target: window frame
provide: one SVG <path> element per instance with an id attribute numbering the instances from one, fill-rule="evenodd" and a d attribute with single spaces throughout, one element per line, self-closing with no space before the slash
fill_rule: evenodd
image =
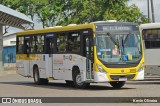
<path id="1" fill-rule="evenodd" d="M 16 54 L 24 54 L 24 48 L 21 49 L 23 49 L 22 52 L 19 52 L 19 39 L 17 38 L 22 37 L 23 37 L 23 44 L 22 44 L 24 47 L 24 36 L 20 35 L 21 36 L 16 36 Z"/>
<path id="2" fill-rule="evenodd" d="M 83 56 L 84 56 L 84 52 L 82 51 L 86 50 L 84 48 L 83 41 L 83 37 L 86 35 L 91 35 L 94 39 L 93 34 L 95 33 L 93 33 L 93 29 L 91 28 L 88 28 L 84 29 L 75 30 L 63 31 L 53 33 L 55 34 L 55 48 L 56 46 L 55 51 L 53 54 L 77 54 Z M 67 37 L 67 44 L 68 42 L 68 37 L 70 32 L 75 32 L 79 33 L 80 39 L 80 51 L 79 52 L 69 51 L 68 52 L 68 47 L 66 51 L 67 52 L 61 52 L 57 51 L 57 34 L 61 34 L 64 33 L 62 34 L 66 33 Z M 88 31 L 88 33 L 83 33 L 84 31 Z M 93 38 L 93 43 L 94 45 L 94 40 Z M 93 51 L 94 53 L 94 50 Z"/>
<path id="3" fill-rule="evenodd" d="M 84 29 L 71 30 L 65 31 L 50 32 L 42 33 L 35 34 L 25 35 L 20 35 L 16 36 L 16 41 L 17 39 L 16 44 L 16 53 L 18 54 L 49 54 L 51 53 L 47 53 L 46 50 L 46 34 L 51 33 L 52 33 L 55 35 L 52 37 L 54 46 L 52 54 L 77 54 L 83 56 L 84 56 L 84 49 L 85 51 L 83 43 L 84 42 L 83 39 L 85 35 L 91 35 L 93 38 L 93 45 L 94 43 L 94 36 L 93 29 L 91 28 L 86 28 Z M 18 39 L 17 41 L 18 37 L 24 37 L 24 39 L 25 41 L 25 37 L 37 36 L 39 35 L 43 35 L 44 37 L 44 42 L 43 40 L 44 44 L 44 48 L 43 52 L 31 52 L 31 51 L 30 49 L 29 53 L 24 53 L 24 49 L 22 50 L 23 52 L 21 53 L 20 53 L 17 51 L 18 49 L 17 47 L 19 46 L 18 41 L 19 43 Z M 69 51 L 68 48 L 69 44 L 68 46 L 69 33 L 78 33 L 80 37 L 80 51 Z M 57 46 L 58 48 L 57 43 L 57 35 L 60 34 L 66 34 L 67 38 L 67 47 L 65 52 L 61 52 L 57 51 Z M 88 31 L 88 33 L 84 33 L 84 31 Z M 24 42 L 23 40 L 23 42 L 24 44 Z M 23 44 L 23 46 L 25 45 Z M 31 38 L 30 39 L 31 41 Z"/>
<path id="4" fill-rule="evenodd" d="M 45 54 L 45 34 L 34 34 L 30 35 L 22 35 L 16 36 L 16 54 Z M 31 43 L 32 41 L 31 40 L 36 36 L 40 36 L 38 35 L 43 35 L 44 36 L 43 45 L 44 43 L 44 48 L 42 47 L 43 48 L 43 52 L 31 52 Z M 22 49 L 23 52 L 20 53 L 19 51 L 18 53 L 19 49 L 18 51 L 19 43 L 18 37 L 19 39 L 19 37 L 23 37 L 23 51 Z M 31 41 L 29 43 L 29 52 L 25 53 L 25 51 L 24 51 L 26 48 L 25 46 L 24 48 L 25 42 L 25 37 L 31 37 L 27 40 Z M 34 39 L 34 41 L 35 41 L 35 40 Z M 35 42 L 35 44 L 36 44 L 36 43 Z"/>
<path id="5" fill-rule="evenodd" d="M 146 50 L 147 49 L 159 49 L 160 47 L 160 46 L 154 46 L 154 47 L 152 46 L 156 44 L 157 45 L 159 45 L 160 41 L 160 39 L 159 35 L 160 37 L 159 33 L 160 35 L 159 31 L 160 33 L 160 28 L 156 28 L 154 29 L 144 29 L 142 32 L 144 42 Z M 153 31 L 157 31 L 157 32 L 155 35 Z M 149 36 L 153 36 L 154 37 L 149 37 Z M 159 36 L 158 37 L 158 38 L 155 37 Z M 147 46 L 146 44 L 147 42 Z M 146 34 L 148 35 L 145 35 Z"/>

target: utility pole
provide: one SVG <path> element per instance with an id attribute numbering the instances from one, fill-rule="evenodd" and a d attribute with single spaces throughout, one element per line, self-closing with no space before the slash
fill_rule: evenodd
<path id="1" fill-rule="evenodd" d="M 151 0 L 151 5 L 152 17 L 152 22 L 154 23 L 155 22 L 154 9 L 153 0 Z"/>
<path id="2" fill-rule="evenodd" d="M 148 13 L 148 23 L 150 23 L 150 2 L 149 4 L 150 0 L 147 0 Z"/>

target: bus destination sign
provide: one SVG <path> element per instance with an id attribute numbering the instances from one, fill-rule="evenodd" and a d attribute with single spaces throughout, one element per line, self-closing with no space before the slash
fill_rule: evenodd
<path id="1" fill-rule="evenodd" d="M 120 31 L 122 30 L 125 31 L 123 30 L 127 31 L 131 31 L 131 29 L 132 31 L 131 26 L 102 26 L 103 31 Z"/>
<path id="2" fill-rule="evenodd" d="M 117 32 L 121 31 L 119 32 L 123 31 L 121 32 L 126 31 L 128 32 L 133 31 L 137 31 L 138 29 L 139 28 L 135 25 L 123 25 L 125 26 L 119 25 L 120 26 L 116 25 L 118 26 L 108 25 L 109 26 L 105 25 L 97 25 L 96 28 L 97 31 L 112 32 Z"/>

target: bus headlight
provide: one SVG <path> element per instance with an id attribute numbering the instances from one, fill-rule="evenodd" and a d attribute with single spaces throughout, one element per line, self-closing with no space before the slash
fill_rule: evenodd
<path id="1" fill-rule="evenodd" d="M 106 74 L 107 72 L 98 64 L 97 63 L 97 67 L 99 71 Z"/>
<path id="2" fill-rule="evenodd" d="M 144 70 L 145 66 L 143 62 L 141 66 L 138 70 L 139 73 L 141 71 Z"/>

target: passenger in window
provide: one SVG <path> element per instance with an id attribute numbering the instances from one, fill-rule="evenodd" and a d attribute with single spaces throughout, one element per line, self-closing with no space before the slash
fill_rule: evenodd
<path id="1" fill-rule="evenodd" d="M 38 46 L 36 45 L 34 45 L 34 52 L 37 53 Z"/>
<path id="2" fill-rule="evenodd" d="M 113 50 L 112 51 L 112 55 L 119 55 L 119 51 L 117 45 L 115 45 Z"/>
<path id="3" fill-rule="evenodd" d="M 68 44 L 68 51 L 72 51 L 73 46 L 72 41 L 69 41 Z"/>
<path id="4" fill-rule="evenodd" d="M 64 41 L 60 40 L 59 51 L 63 52 L 66 51 L 66 42 L 63 40 Z"/>
<path id="5" fill-rule="evenodd" d="M 25 48 L 23 48 L 25 55 L 28 51 L 28 45 L 22 46 Z"/>

